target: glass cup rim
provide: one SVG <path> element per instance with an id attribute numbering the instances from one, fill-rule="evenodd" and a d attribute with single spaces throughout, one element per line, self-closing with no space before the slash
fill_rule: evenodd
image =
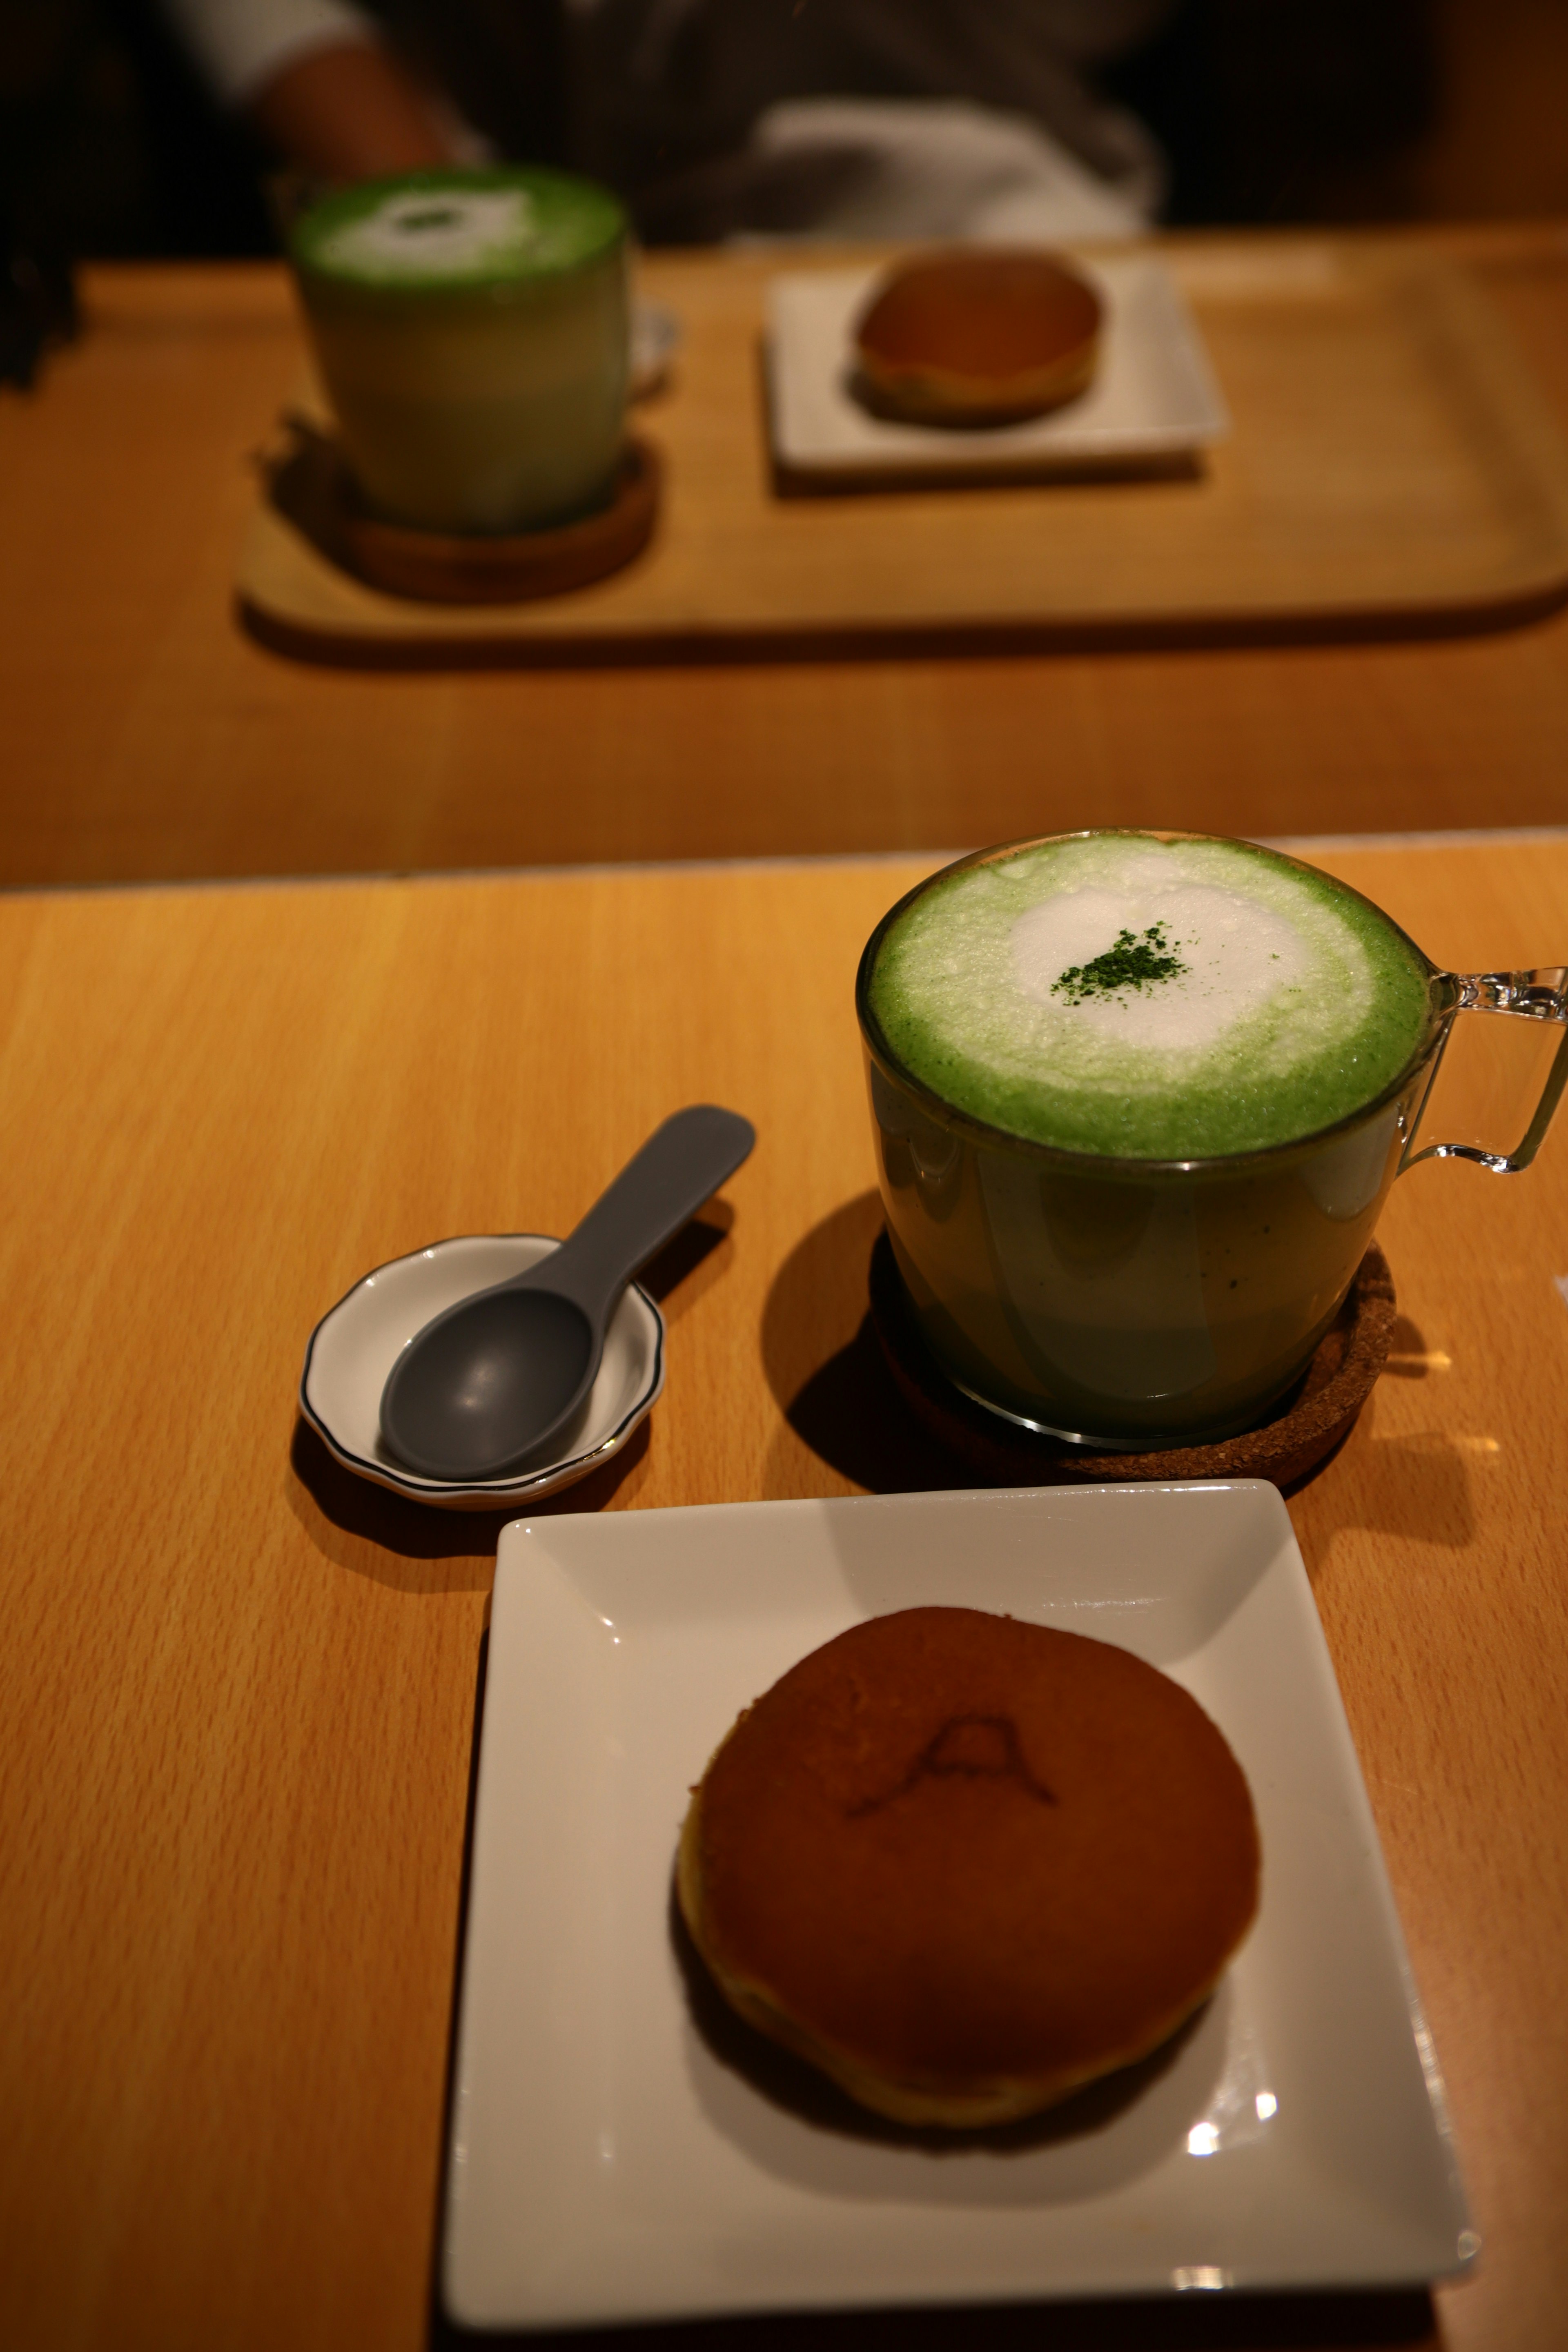
<path id="1" fill-rule="evenodd" d="M 334 298 L 341 307 L 430 311 L 445 307 L 507 308 L 574 286 L 584 276 L 628 261 L 632 244 L 632 224 L 625 205 L 615 191 L 585 173 L 553 165 L 501 162 L 420 167 L 377 175 L 347 187 L 315 185 L 308 191 L 288 188 L 283 174 L 273 200 L 289 271 L 304 296 Z M 361 279 L 320 267 L 300 248 L 300 233 L 319 208 L 341 196 L 427 190 L 434 199 L 446 191 L 522 187 L 541 179 L 586 189 L 608 200 L 616 221 L 603 241 L 572 260 L 523 275 L 454 282 Z"/>
<path id="2" fill-rule="evenodd" d="M 855 984 L 856 1010 L 864 1045 L 872 1060 L 942 1125 L 989 1148 L 1009 1150 L 1077 1175 L 1127 1179 L 1231 1174 L 1305 1153 L 1359 1128 L 1398 1098 L 1430 1058 L 1453 1005 L 1436 1001 L 1435 984 L 1450 979 L 1383 908 L 1353 887 L 1285 852 L 1268 846 L 1266 855 L 1333 884 L 1374 914 L 1410 950 L 1427 978 L 1429 1012 L 1417 1048 L 1377 1094 L 1328 1126 L 1248 1150 L 1182 1159 L 1142 1158 L 1083 1151 L 1021 1136 L 949 1102 L 907 1066 L 890 1046 L 869 1004 L 870 980 L 881 944 L 891 926 L 925 891 L 962 872 L 1058 843 L 1109 836 L 1164 842 L 1188 841 L 1262 849 L 1265 844 L 1174 828 L 1107 826 L 1080 828 L 1020 839 L 964 854 L 918 882 L 881 916 L 862 950 Z"/>

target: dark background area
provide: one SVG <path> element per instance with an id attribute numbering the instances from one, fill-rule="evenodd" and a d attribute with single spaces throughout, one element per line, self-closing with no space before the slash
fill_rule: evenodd
<path id="1" fill-rule="evenodd" d="M 1107 78 L 1107 89 L 1140 112 L 1165 144 L 1173 171 L 1167 218 L 1173 226 L 1533 215 L 1568 209 L 1568 7 L 1560 0 L 1184 0 L 1156 38 Z M 213 105 L 148 0 L 0 0 L 0 212 L 10 238 L 42 256 L 254 256 L 277 249 L 263 186 L 271 161 L 246 127 Z M 558 145 L 558 68 L 549 26 L 555 0 L 509 0 L 492 10 L 502 37 L 538 59 L 534 104 L 519 143 L 539 157 Z"/>

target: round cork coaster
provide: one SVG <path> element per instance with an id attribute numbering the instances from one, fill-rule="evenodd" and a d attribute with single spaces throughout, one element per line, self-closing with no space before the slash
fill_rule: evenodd
<path id="1" fill-rule="evenodd" d="M 419 602 L 459 604 L 518 603 L 550 596 L 588 585 L 622 569 L 642 551 L 652 536 L 659 505 L 661 469 L 658 455 L 649 445 L 633 437 L 624 446 L 607 506 L 566 525 L 503 536 L 447 534 L 389 522 L 367 511 L 336 448 L 321 486 L 331 508 L 326 531 L 338 560 L 367 583 Z"/>
<path id="2" fill-rule="evenodd" d="M 912 1310 L 885 1229 L 872 1250 L 869 1280 L 871 1318 L 893 1379 L 906 1402 L 927 1429 L 984 1478 L 1035 1484 L 1261 1478 L 1285 1488 L 1322 1460 L 1350 1430 L 1384 1367 L 1397 1312 L 1393 1280 L 1385 1256 L 1375 1242 L 1368 1247 L 1336 1320 L 1321 1339 L 1301 1381 L 1265 1424 L 1217 1444 L 1142 1453 L 1097 1452 L 1016 1427 L 975 1403 L 952 1385 L 931 1355 Z"/>

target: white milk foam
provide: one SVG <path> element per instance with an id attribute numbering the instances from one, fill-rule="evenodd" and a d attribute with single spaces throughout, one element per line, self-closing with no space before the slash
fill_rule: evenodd
<path id="1" fill-rule="evenodd" d="M 1241 892 L 1196 882 L 1171 882 L 1168 866 L 1133 856 L 1108 887 L 1087 884 L 1043 901 L 1019 917 L 1010 930 L 1013 973 L 1025 994 L 1044 1005 L 1062 1007 L 1074 1032 L 1090 1031 L 1122 1046 L 1184 1055 L 1202 1055 L 1269 1004 L 1310 982 L 1314 959 L 1307 937 L 1285 913 Z M 1060 976 L 1114 950 L 1123 930 L 1141 940 L 1155 925 L 1185 970 L 1169 979 L 1063 1001 Z M 1365 959 L 1358 942 L 1345 935 L 1353 976 L 1365 980 Z"/>
<path id="2" fill-rule="evenodd" d="M 1206 841 L 1163 844 L 1108 835 L 1065 842 L 975 868 L 920 903 L 897 938 L 886 977 L 896 1002 L 931 1047 L 967 1065 L 981 1083 L 1042 1082 L 1082 1097 L 1169 1097 L 1189 1088 L 1264 1090 L 1359 1039 L 1371 1014 L 1376 980 L 1355 912 L 1335 904 L 1332 887 L 1243 845 Z M 1138 985 L 1063 986 L 1065 976 L 1115 950 L 1124 931 L 1141 943 L 1152 929 L 1154 954 L 1174 956 L 1184 970 Z"/>
<path id="3" fill-rule="evenodd" d="M 371 211 L 322 238 L 321 258 L 333 266 L 382 278 L 464 274 L 486 266 L 499 267 L 528 257 L 538 241 L 537 211 L 523 189 L 479 190 L 439 188 L 424 191 L 401 189 Z"/>

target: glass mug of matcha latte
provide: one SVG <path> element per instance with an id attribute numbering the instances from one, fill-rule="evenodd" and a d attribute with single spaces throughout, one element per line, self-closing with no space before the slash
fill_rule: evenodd
<path id="1" fill-rule="evenodd" d="M 1096 831 L 1014 845 L 965 858 L 918 887 L 883 918 L 863 952 L 857 986 L 887 1224 L 904 1284 L 931 1352 L 960 1390 L 1014 1423 L 1098 1447 L 1133 1450 L 1214 1442 L 1258 1423 L 1299 1378 L 1345 1297 L 1394 1176 L 1417 1160 L 1459 1155 L 1508 1172 L 1533 1158 L 1568 1076 L 1568 973 L 1563 969 L 1466 977 L 1440 971 L 1385 915 L 1354 890 L 1289 857 L 1238 842 L 1181 835 Z M 1428 1140 L 1433 1088 L 1457 1016 L 1475 1009 L 1534 1024 L 1531 1076 L 1512 1150 Z"/>
<path id="2" fill-rule="evenodd" d="M 288 241 L 299 294 L 349 464 L 371 509 L 393 520 L 447 534 L 503 534 L 569 521 L 606 500 L 621 446 L 628 378 L 627 221 L 615 197 L 593 183 L 541 166 L 425 171 L 352 186 L 322 199 L 294 224 Z"/>

